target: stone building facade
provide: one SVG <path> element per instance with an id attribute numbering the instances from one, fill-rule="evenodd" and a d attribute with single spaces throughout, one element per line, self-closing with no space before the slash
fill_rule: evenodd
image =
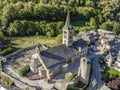
<path id="1" fill-rule="evenodd" d="M 109 52 L 109 53 L 106 57 L 106 62 L 108 66 L 111 66 L 113 61 L 113 57 L 111 52 Z"/>
<path id="2" fill-rule="evenodd" d="M 102 36 L 103 36 L 109 40 L 109 41 L 114 40 L 115 36 L 116 38 L 116 33 L 110 31 L 99 29 L 96 31 Z"/>
<path id="3" fill-rule="evenodd" d="M 118 70 L 120 73 L 120 51 L 117 57 L 117 60 L 115 62 L 115 66 L 114 66 L 116 70 Z"/>

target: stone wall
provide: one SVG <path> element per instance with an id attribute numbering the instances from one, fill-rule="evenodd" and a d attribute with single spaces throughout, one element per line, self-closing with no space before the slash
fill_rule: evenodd
<path id="1" fill-rule="evenodd" d="M 40 46 L 45 47 L 44 45 L 39 44 L 37 45 L 36 45 L 22 49 L 20 49 L 12 53 L 5 56 L 7 58 L 9 58 L 20 53 L 24 53 L 26 51 L 31 50 L 36 48 L 36 46 Z"/>
<path id="2" fill-rule="evenodd" d="M 2 74 L 7 77 L 8 77 L 12 80 L 13 80 L 16 86 L 23 90 L 36 90 L 36 87 L 34 87 L 27 85 L 27 84 L 20 81 L 8 75 L 3 72 L 0 73 Z"/>

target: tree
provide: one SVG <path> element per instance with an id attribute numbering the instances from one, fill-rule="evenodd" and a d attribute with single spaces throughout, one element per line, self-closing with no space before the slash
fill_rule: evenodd
<path id="1" fill-rule="evenodd" d="M 97 27 L 96 21 L 95 18 L 90 18 L 90 22 L 88 22 L 88 24 L 92 29 L 96 29 Z"/>
<path id="2" fill-rule="evenodd" d="M 90 0 L 88 0 L 85 2 L 85 6 L 90 7 L 94 7 L 95 5 L 94 1 Z"/>
<path id="3" fill-rule="evenodd" d="M 113 29 L 114 21 L 108 20 L 107 21 L 103 23 L 100 27 L 102 29 L 112 31 Z"/>
<path id="4" fill-rule="evenodd" d="M 17 20 L 12 23 L 10 23 L 10 25 L 7 31 L 9 35 L 13 36 L 17 36 L 21 34 L 19 34 L 20 32 L 20 30 L 22 26 L 20 21 L 18 20 Z"/>
<path id="5" fill-rule="evenodd" d="M 69 73 L 66 73 L 65 77 L 66 81 L 70 82 L 73 78 L 73 74 L 71 72 L 67 72 Z"/>
<path id="6" fill-rule="evenodd" d="M 117 33 L 115 34 L 120 34 L 120 24 L 119 23 L 115 23 L 113 27 L 114 27 L 113 30 L 115 32 Z"/>
<path id="7" fill-rule="evenodd" d="M 4 40 L 5 37 L 2 31 L 0 31 L 0 40 Z"/>

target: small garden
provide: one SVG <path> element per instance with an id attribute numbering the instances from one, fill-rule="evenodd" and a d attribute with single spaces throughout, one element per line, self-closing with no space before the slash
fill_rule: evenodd
<path id="1" fill-rule="evenodd" d="M 112 67 L 106 67 L 106 69 L 102 72 L 101 73 L 101 79 L 105 81 L 109 81 L 107 80 L 114 78 L 118 78 L 116 77 L 120 78 L 120 72 L 119 72 Z"/>
<path id="2" fill-rule="evenodd" d="M 105 81 L 109 81 L 107 80 L 118 77 L 120 78 L 120 72 L 116 70 L 112 67 L 108 67 L 105 61 L 104 62 L 104 58 L 101 57 L 99 60 L 100 65 L 102 70 L 101 73 L 101 79 Z"/>
<path id="3" fill-rule="evenodd" d="M 20 76 L 26 76 L 26 75 L 30 70 L 30 69 L 29 65 L 27 65 L 20 69 L 20 73 L 19 71 Z"/>

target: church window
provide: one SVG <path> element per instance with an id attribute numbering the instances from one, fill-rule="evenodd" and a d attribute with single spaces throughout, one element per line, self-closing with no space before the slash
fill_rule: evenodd
<path id="1" fill-rule="evenodd" d="M 83 59 L 84 62 L 87 60 Z"/>
<path id="2" fill-rule="evenodd" d="M 64 34 L 67 34 L 67 31 L 64 31 Z"/>

